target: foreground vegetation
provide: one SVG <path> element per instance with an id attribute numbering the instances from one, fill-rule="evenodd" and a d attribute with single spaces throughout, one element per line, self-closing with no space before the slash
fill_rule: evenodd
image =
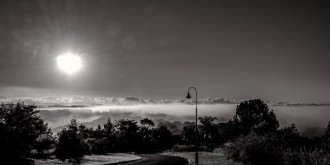
<path id="1" fill-rule="evenodd" d="M 56 135 L 53 134 L 46 124 L 37 114 L 36 107 L 32 105 L 24 105 L 24 103 L 10 104 L 1 104 L 0 109 L 0 150 L 1 160 L 9 160 L 15 164 L 23 164 L 32 163 L 29 158 L 48 158 L 54 156 L 63 162 L 67 160 L 79 163 L 83 160 L 84 155 L 105 155 L 109 153 L 123 152 L 144 153 L 153 153 L 171 149 L 176 154 L 183 151 L 187 154 L 197 148 L 201 151 L 213 151 L 217 147 L 222 147 L 224 155 L 214 154 L 202 152 L 208 161 L 212 160 L 224 162 L 224 157 L 240 162 L 248 164 L 301 165 L 324 164 L 329 164 L 330 160 L 330 122 L 326 129 L 323 136 L 312 139 L 307 138 L 301 135 L 293 123 L 290 127 L 279 128 L 279 124 L 275 114 L 263 101 L 257 99 L 242 102 L 237 106 L 236 113 L 230 121 L 224 123 L 218 122 L 216 118 L 208 116 L 199 118 L 198 132 L 198 136 L 195 136 L 195 122 L 185 122 L 181 135 L 173 135 L 164 124 L 155 125 L 153 121 L 149 119 L 143 119 L 138 122 L 131 120 L 123 119 L 112 122 L 110 116 L 104 125 L 100 125 L 96 128 L 88 128 L 82 124 L 78 124 L 76 118 L 73 118 L 69 124 Z M 182 157 L 188 158 L 190 156 L 182 153 Z M 215 159 L 209 159 L 208 156 L 215 156 Z M 195 146 L 196 140 L 199 145 Z"/>
<path id="2" fill-rule="evenodd" d="M 225 155 L 221 152 L 208 152 L 203 151 L 199 152 L 199 164 L 202 165 L 242 165 L 241 163 L 233 162 L 232 160 L 228 160 Z M 189 164 L 191 165 L 195 165 L 195 152 L 183 152 L 170 151 L 161 153 L 162 155 L 166 155 L 182 157 L 188 160 Z"/>
<path id="3" fill-rule="evenodd" d="M 261 164 L 278 165 L 325 165 L 330 163 L 330 121 L 322 137 L 316 137 L 312 139 L 302 136 L 293 123 L 290 127 L 278 128 L 279 126 L 275 114 L 268 110 L 268 106 L 259 100 L 252 100 L 243 102 L 237 107 L 236 114 L 233 119 L 226 124 L 232 125 L 233 134 L 225 144 L 224 142 L 224 147 L 226 155 L 228 158 L 248 164 L 263 165 Z"/>

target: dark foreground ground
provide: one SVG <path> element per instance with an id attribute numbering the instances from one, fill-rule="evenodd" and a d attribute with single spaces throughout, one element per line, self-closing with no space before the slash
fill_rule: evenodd
<path id="1" fill-rule="evenodd" d="M 149 154 L 140 154 L 142 155 L 137 155 L 143 158 L 140 160 L 135 161 L 127 163 L 123 163 L 122 165 L 187 165 L 188 163 L 189 162 L 185 159 L 180 157 L 174 156 L 163 155 Z"/>

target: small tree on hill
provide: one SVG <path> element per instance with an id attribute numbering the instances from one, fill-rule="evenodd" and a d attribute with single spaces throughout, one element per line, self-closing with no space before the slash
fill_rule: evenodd
<path id="1" fill-rule="evenodd" d="M 73 117 L 70 124 L 59 133 L 59 137 L 57 147 L 56 145 L 55 155 L 56 157 L 63 161 L 67 159 L 73 159 L 77 162 L 79 163 L 85 152 L 86 148 L 86 144 L 85 144 L 83 139 L 79 133 L 78 130 L 78 125 L 77 120 Z"/>
<path id="2" fill-rule="evenodd" d="M 106 143 L 107 152 L 114 152 L 115 142 L 116 144 L 115 128 L 114 124 L 112 123 L 110 118 L 108 118 L 106 124 L 104 124 L 105 136 L 107 140 Z"/>
<path id="3" fill-rule="evenodd" d="M 140 124 L 145 127 L 151 127 L 155 126 L 154 122 L 151 120 L 147 118 L 140 120 Z"/>

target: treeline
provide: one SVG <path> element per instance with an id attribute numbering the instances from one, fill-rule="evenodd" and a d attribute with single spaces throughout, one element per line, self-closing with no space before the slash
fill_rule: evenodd
<path id="1" fill-rule="evenodd" d="M 196 135 L 195 122 L 185 122 L 181 135 L 173 135 L 164 123 L 156 126 L 152 120 L 146 118 L 139 121 L 125 119 L 121 119 L 113 122 L 110 118 L 102 125 L 100 125 L 96 128 L 88 128 L 82 124 L 78 124 L 77 119 L 73 118 L 70 123 L 57 134 L 54 135 L 43 120 L 37 114 L 36 107 L 32 105 L 24 105 L 23 103 L 11 104 L 1 104 L 0 109 L 0 152 L 1 160 L 22 161 L 26 164 L 27 158 L 46 158 L 54 156 L 62 160 L 70 159 L 79 162 L 84 155 L 95 154 L 105 154 L 113 152 L 123 152 L 150 153 L 172 149 L 178 151 L 193 151 L 196 149 L 206 151 L 212 151 L 217 147 L 222 147 L 227 157 L 234 160 L 249 164 L 300 165 L 325 164 L 329 164 L 330 160 L 330 121 L 322 137 L 316 137 L 312 139 L 307 138 L 300 134 L 294 124 L 289 127 L 279 128 L 279 123 L 274 112 L 261 100 L 257 99 L 242 102 L 237 106 L 235 115 L 227 122 L 218 122 L 215 117 L 206 116 L 199 118 L 197 137 Z"/>
<path id="2" fill-rule="evenodd" d="M 69 158 L 73 158 L 78 162 L 83 155 L 96 154 L 105 154 L 113 152 L 127 152 L 148 153 L 170 149 L 177 139 L 172 134 L 166 127 L 164 124 L 159 124 L 156 128 L 152 120 L 146 119 L 141 120 L 139 125 L 136 121 L 123 119 L 116 121 L 112 123 L 110 117 L 103 126 L 99 125 L 96 129 L 92 128 L 87 128 L 83 125 L 78 125 L 77 121 L 74 117 L 68 126 L 59 132 L 55 152 L 55 156 L 61 160 L 64 160 Z"/>
<path id="3" fill-rule="evenodd" d="M 28 158 L 48 158 L 54 155 L 58 158 L 63 161 L 67 159 L 79 162 L 84 155 L 97 154 L 105 154 L 113 152 L 125 152 L 148 153 L 171 149 L 174 144 L 180 140 L 180 136 L 175 136 L 169 131 L 165 125 L 161 123 L 156 126 L 153 121 L 146 118 L 137 122 L 133 120 L 121 119 L 114 122 L 109 118 L 104 125 L 100 125 L 96 128 L 88 128 L 84 125 L 78 123 L 76 118 L 73 118 L 69 124 L 57 134 L 54 135 L 48 126 L 38 115 L 34 105 L 26 105 L 20 102 L 16 104 L 1 104 L 0 109 L 0 158 L 5 161 L 28 164 Z"/>

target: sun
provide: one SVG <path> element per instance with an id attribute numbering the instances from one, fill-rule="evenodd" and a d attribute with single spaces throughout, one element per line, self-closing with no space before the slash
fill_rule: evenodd
<path id="1" fill-rule="evenodd" d="M 68 52 L 63 54 L 62 54 L 57 57 L 57 64 L 60 70 L 61 70 L 66 73 L 66 74 L 71 75 L 75 73 L 80 70 L 82 65 L 81 58 L 81 57 L 70 52 Z"/>

